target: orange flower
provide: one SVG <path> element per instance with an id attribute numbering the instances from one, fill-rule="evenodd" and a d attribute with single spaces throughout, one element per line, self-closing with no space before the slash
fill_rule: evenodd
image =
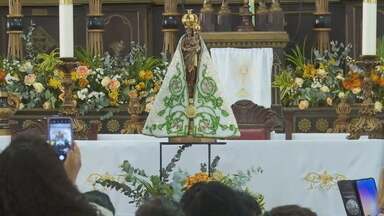
<path id="1" fill-rule="evenodd" d="M 377 82 L 380 87 L 384 87 L 384 77 L 381 77 L 380 80 L 379 78 Z"/>
<path id="2" fill-rule="evenodd" d="M 357 88 L 361 88 L 363 80 L 362 82 L 362 80 L 359 76 L 358 74 L 354 73 L 352 73 L 349 77 L 342 82 L 343 87 L 346 89 L 351 90 Z"/>
<path id="3" fill-rule="evenodd" d="M 81 78 L 80 80 L 79 78 L 79 84 L 80 88 L 85 88 L 89 83 L 90 82 L 86 79 Z"/>
<path id="4" fill-rule="evenodd" d="M 4 83 L 5 82 L 5 78 L 7 74 L 4 70 L 0 69 L 0 83 Z"/>
<path id="5" fill-rule="evenodd" d="M 194 184 L 202 182 L 207 182 L 212 180 L 208 175 L 207 173 L 203 172 L 199 172 L 192 176 L 187 177 L 185 184 L 185 188 L 188 189 L 194 185 Z"/>
<path id="6" fill-rule="evenodd" d="M 79 66 L 76 71 L 77 72 L 77 76 L 81 79 L 86 79 L 90 72 L 89 71 L 88 67 L 86 66 Z"/>

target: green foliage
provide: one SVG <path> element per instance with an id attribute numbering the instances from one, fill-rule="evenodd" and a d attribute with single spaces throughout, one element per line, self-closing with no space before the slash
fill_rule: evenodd
<path id="1" fill-rule="evenodd" d="M 273 87 L 279 88 L 280 92 L 280 97 L 282 100 L 283 101 L 288 100 L 290 95 L 289 94 L 293 88 L 294 86 L 294 80 L 292 72 L 287 70 L 283 70 L 285 71 L 282 71 L 274 77 L 274 80 L 272 84 Z"/>
<path id="2" fill-rule="evenodd" d="M 131 199 L 129 203 L 135 203 L 137 207 L 142 204 L 146 200 L 152 197 L 160 196 L 167 199 L 172 199 L 173 195 L 173 189 L 169 183 L 169 177 L 177 163 L 180 159 L 182 154 L 189 145 L 184 145 L 179 148 L 177 152 L 165 169 L 162 170 L 163 180 L 158 175 L 154 175 L 148 176 L 144 170 L 138 169 L 133 167 L 128 161 L 124 161 L 120 167 L 123 172 L 120 176 L 124 179 L 122 181 L 106 178 L 101 178 L 97 179 L 95 183 L 107 188 L 113 189 L 127 196 Z"/>
<path id="3" fill-rule="evenodd" d="M 290 54 L 286 54 L 287 61 L 293 65 L 297 70 L 301 70 L 303 69 L 306 62 L 305 53 L 305 42 L 302 48 L 298 45 L 293 49 L 292 49 Z"/>
<path id="4" fill-rule="evenodd" d="M 284 106 L 296 106 L 300 104 L 300 101 L 308 102 L 308 106 L 332 106 L 334 101 L 339 99 L 337 94 L 343 91 L 342 81 L 344 80 L 345 72 L 348 64 L 347 60 L 352 46 L 336 42 L 330 42 L 330 50 L 321 51 L 314 49 L 311 50 L 311 57 L 307 59 L 304 55 L 305 48 L 305 42 L 303 48 L 296 46 L 287 57 L 287 61 L 292 64 L 274 76 L 273 87 L 279 88 L 281 101 Z M 303 109 L 308 108 L 302 106 Z"/>
<path id="5" fill-rule="evenodd" d="M 384 63 L 384 36 L 382 36 L 382 37 L 378 39 L 377 44 L 377 54 L 382 60 Z"/>
<path id="6" fill-rule="evenodd" d="M 55 70 L 59 64 L 63 63 L 62 62 L 59 57 L 59 52 L 57 48 L 49 53 L 41 53 L 37 55 L 37 61 L 39 62 L 38 67 L 39 71 L 44 72 L 51 72 Z"/>

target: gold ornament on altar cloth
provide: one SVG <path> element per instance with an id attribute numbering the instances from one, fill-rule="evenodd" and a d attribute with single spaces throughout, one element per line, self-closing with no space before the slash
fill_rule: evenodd
<path id="1" fill-rule="evenodd" d="M 305 175 L 304 180 L 305 181 L 310 184 L 309 189 L 311 190 L 316 189 L 327 190 L 327 191 L 334 187 L 337 183 L 338 181 L 343 180 L 347 180 L 347 176 L 338 173 L 332 174 L 334 175 L 331 174 L 327 171 L 323 171 L 322 173 L 318 172 L 310 172 Z"/>

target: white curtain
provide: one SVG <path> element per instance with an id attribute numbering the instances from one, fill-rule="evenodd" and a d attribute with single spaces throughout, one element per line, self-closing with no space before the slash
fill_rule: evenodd
<path id="1" fill-rule="evenodd" d="M 212 48 L 211 51 L 212 60 L 217 70 L 221 86 L 225 89 L 224 93 L 229 103 L 233 104 L 238 101 L 245 99 L 250 100 L 259 105 L 266 107 L 271 107 L 271 82 L 273 59 L 273 48 L 255 48 L 249 49 L 227 48 Z"/>

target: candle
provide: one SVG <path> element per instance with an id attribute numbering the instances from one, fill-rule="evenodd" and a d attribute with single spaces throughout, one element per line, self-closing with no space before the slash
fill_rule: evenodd
<path id="1" fill-rule="evenodd" d="M 362 55 L 376 55 L 376 38 L 377 32 L 376 34 L 377 28 L 377 0 L 363 0 L 363 15 L 362 36 Z"/>
<path id="2" fill-rule="evenodd" d="M 72 0 L 60 0 L 59 9 L 59 21 L 60 43 L 60 57 L 63 58 L 73 58 L 74 56 L 74 43 L 73 22 L 73 4 Z"/>

